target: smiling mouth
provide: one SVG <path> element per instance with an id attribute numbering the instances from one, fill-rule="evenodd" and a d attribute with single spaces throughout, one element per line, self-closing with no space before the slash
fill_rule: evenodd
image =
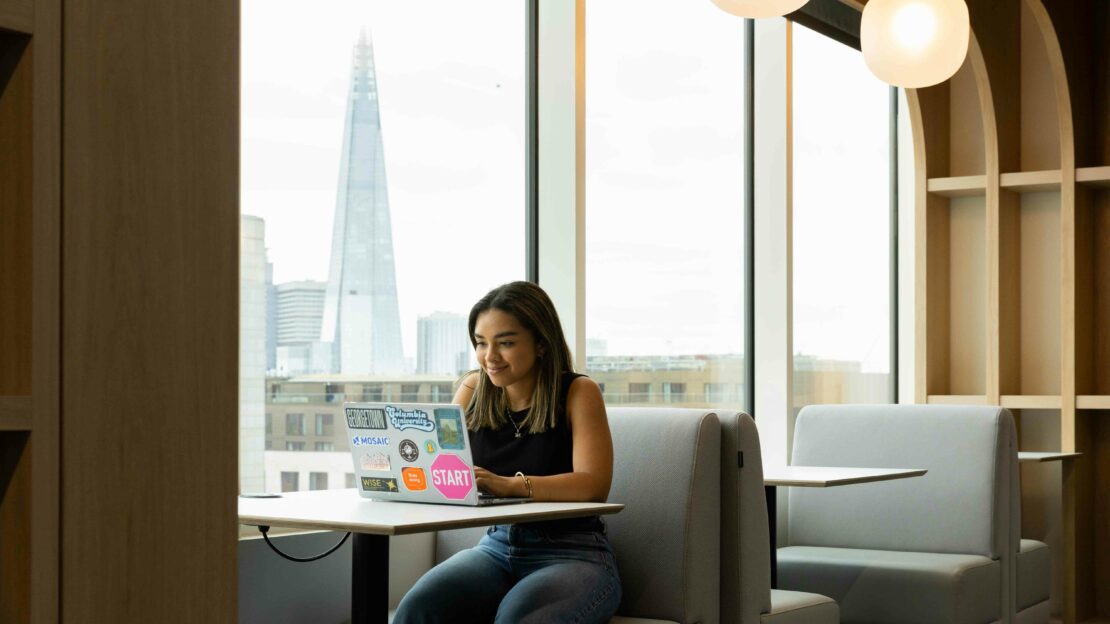
<path id="1" fill-rule="evenodd" d="M 486 371 L 488 375 L 492 375 L 497 374 L 503 371 L 507 367 L 486 367 Z"/>

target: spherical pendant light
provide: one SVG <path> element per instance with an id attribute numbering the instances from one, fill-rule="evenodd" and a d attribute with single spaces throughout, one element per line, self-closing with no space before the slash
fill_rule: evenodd
<path id="1" fill-rule="evenodd" d="M 734 15 L 747 18 L 759 18 L 778 17 L 794 11 L 805 5 L 808 0 L 712 0 L 716 5 L 723 10 Z"/>
<path id="2" fill-rule="evenodd" d="M 964 0 L 869 0 L 863 10 L 860 33 L 862 52 L 867 65 L 874 75 L 890 84 L 906 88 L 919 88 L 934 85 L 950 78 L 961 66 L 967 53 L 970 31 L 968 10 Z"/>

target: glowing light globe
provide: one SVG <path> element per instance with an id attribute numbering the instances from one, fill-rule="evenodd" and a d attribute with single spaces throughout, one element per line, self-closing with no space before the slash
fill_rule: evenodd
<path id="1" fill-rule="evenodd" d="M 872 73 L 884 82 L 906 88 L 920 88 L 940 83 L 954 75 L 964 62 L 969 44 L 970 28 L 967 6 L 963 0 L 871 0 L 865 5 L 862 16 L 860 35 L 864 60 Z"/>
<path id="2" fill-rule="evenodd" d="M 714 4 L 723 10 L 734 15 L 747 18 L 759 18 L 778 17 L 794 11 L 805 5 L 808 0 L 713 0 Z"/>

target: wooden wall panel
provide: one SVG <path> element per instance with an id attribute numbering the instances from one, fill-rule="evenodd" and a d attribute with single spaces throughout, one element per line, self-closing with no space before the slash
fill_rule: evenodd
<path id="1" fill-rule="evenodd" d="M 1027 193 L 1021 196 L 1021 257 L 1018 272 L 1020 279 L 1020 368 L 1021 372 L 1020 395 L 1059 395 L 1061 378 L 1060 361 L 1060 232 L 1059 193 Z M 1004 267 L 1004 271 L 1013 274 L 1015 267 Z"/>
<path id="2" fill-rule="evenodd" d="M 1015 3 L 1020 6 L 1021 20 L 1020 28 L 1021 42 L 1019 71 L 1010 73 L 1020 75 L 1020 127 L 1014 129 L 1020 136 L 1020 171 L 1052 170 L 1060 168 L 1061 139 L 1059 126 L 1054 75 L 1047 52 L 1044 37 L 1030 8 L 1025 1 Z M 1006 172 L 1012 169 L 1002 168 Z"/>
<path id="3" fill-rule="evenodd" d="M 66 622 L 235 622 L 238 368 L 238 130 L 239 4 L 209 0 L 120 1 L 74 0 L 65 3 L 63 34 L 63 136 L 62 395 L 61 428 L 62 466 L 62 619 Z"/>
<path id="4" fill-rule="evenodd" d="M 986 269 L 983 197 L 969 197 L 950 199 L 949 282 L 949 393 L 959 395 L 981 395 L 985 393 L 986 307 Z"/>
<path id="5" fill-rule="evenodd" d="M 1091 219 L 1093 223 L 1091 244 L 1092 252 L 1090 259 L 1091 282 L 1094 290 L 1093 301 L 1092 327 L 1095 351 L 1091 363 L 1094 382 L 1093 394 L 1110 395 L 1110 261 L 1110 191 L 1101 191 L 1093 195 Z"/>
<path id="6" fill-rule="evenodd" d="M 28 622 L 30 615 L 30 541 L 31 451 L 28 444 L 29 436 L 26 432 L 0 432 L 0 581 L 0 622 L 13 623 Z"/>
<path id="7" fill-rule="evenodd" d="M 973 67 L 972 57 L 973 51 L 969 49 L 969 55 L 963 66 L 949 81 L 950 99 L 949 121 L 950 127 L 949 152 L 949 176 L 958 176 L 983 174 L 985 170 L 985 149 L 982 114 Z"/>
<path id="8" fill-rule="evenodd" d="M 0 294 L 0 396 L 29 395 L 31 391 L 31 224 L 32 137 L 31 133 L 32 103 L 32 67 L 27 36 L 0 33 L 0 159 Z"/>

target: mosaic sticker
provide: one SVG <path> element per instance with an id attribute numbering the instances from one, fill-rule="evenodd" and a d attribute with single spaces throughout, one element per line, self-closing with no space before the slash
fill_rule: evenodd
<path id="1" fill-rule="evenodd" d="M 445 498 L 452 500 L 459 500 L 465 498 L 473 488 L 474 484 L 470 468 L 456 455 L 448 454 L 440 454 L 433 462 L 430 468 L 432 484 Z"/>
<path id="2" fill-rule="evenodd" d="M 430 432 L 434 430 L 435 426 L 426 412 L 416 409 L 408 411 L 392 406 L 385 406 L 385 413 L 388 415 L 390 422 L 394 428 L 400 431 L 411 429 L 415 429 L 426 432 Z"/>
<path id="3" fill-rule="evenodd" d="M 360 459 L 360 465 L 363 470 L 368 471 L 391 471 L 391 464 L 389 456 L 381 452 L 365 453 Z"/>
<path id="4" fill-rule="evenodd" d="M 356 447 L 361 446 L 386 446 L 390 445 L 390 438 L 386 436 L 352 436 L 351 440 L 351 444 Z"/>
<path id="5" fill-rule="evenodd" d="M 447 450 L 462 450 L 466 447 L 463 438 L 463 430 L 459 411 L 454 409 L 434 409 L 436 423 L 438 428 L 437 433 L 438 440 L 441 448 Z"/>
<path id="6" fill-rule="evenodd" d="M 425 453 L 431 455 L 435 453 L 437 449 L 434 441 L 430 439 L 425 440 L 423 448 Z"/>
<path id="7" fill-rule="evenodd" d="M 369 429 L 382 430 L 386 429 L 386 418 L 384 410 L 377 408 L 347 408 L 345 411 L 349 428 L 354 429 Z"/>
<path id="8" fill-rule="evenodd" d="M 427 489 L 427 483 L 424 471 L 423 469 L 414 467 L 406 467 L 402 469 L 402 481 L 407 489 L 411 491 L 422 491 Z"/>
<path id="9" fill-rule="evenodd" d="M 400 456 L 407 462 L 415 462 L 419 456 L 419 450 L 416 444 L 412 440 L 404 439 L 398 446 Z"/>
<path id="10" fill-rule="evenodd" d="M 363 491 L 369 491 L 393 493 L 398 492 L 397 479 L 391 478 L 361 477 L 361 483 Z"/>

